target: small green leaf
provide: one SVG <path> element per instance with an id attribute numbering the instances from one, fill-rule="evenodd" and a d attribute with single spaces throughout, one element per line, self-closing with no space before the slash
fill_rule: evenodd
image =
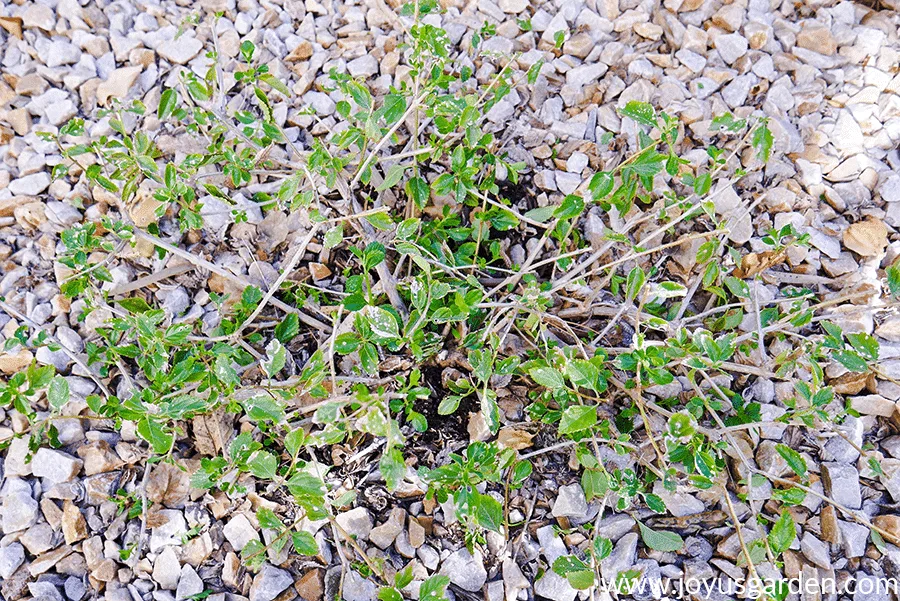
<path id="1" fill-rule="evenodd" d="M 680 535 L 672 532 L 654 530 L 646 526 L 642 523 L 638 522 L 642 540 L 649 548 L 663 552 L 676 552 L 683 548 L 684 542 Z"/>
<path id="2" fill-rule="evenodd" d="M 794 521 L 791 515 L 787 510 L 783 510 L 779 518 L 772 527 L 768 535 L 769 544 L 776 556 L 789 549 L 796 537 L 796 529 Z"/>
<path id="3" fill-rule="evenodd" d="M 257 422 L 269 420 L 279 424 L 284 418 L 284 410 L 278 401 L 269 396 L 261 395 L 241 401 L 250 419 Z"/>
<path id="4" fill-rule="evenodd" d="M 422 584 L 419 590 L 419 601 L 443 601 L 446 597 L 446 590 L 450 583 L 449 577 L 442 575 L 435 575 L 425 580 Z"/>
<path id="5" fill-rule="evenodd" d="M 657 126 L 657 116 L 655 111 L 651 105 L 647 103 L 638 101 L 629 101 L 626 106 L 618 110 L 621 115 L 628 117 L 641 124 L 651 126 Z"/>
<path id="6" fill-rule="evenodd" d="M 557 369 L 547 366 L 540 366 L 532 369 L 528 372 L 532 379 L 539 385 L 552 389 L 562 388 L 565 384 L 563 377 Z"/>
<path id="7" fill-rule="evenodd" d="M 379 469 L 385 480 L 388 490 L 395 491 L 406 475 L 406 465 L 401 451 L 397 447 L 392 447 L 385 452 L 382 457 L 379 464 Z"/>
<path id="8" fill-rule="evenodd" d="M 324 237 L 324 246 L 327 250 L 335 247 L 343 241 L 343 223 L 338 223 L 327 231 Z"/>
<path id="9" fill-rule="evenodd" d="M 262 450 L 255 453 L 252 459 L 248 462 L 248 466 L 252 474 L 259 478 L 270 480 L 274 479 L 277 471 L 278 461 L 276 457 L 271 453 Z"/>
<path id="10" fill-rule="evenodd" d="M 295 337 L 299 332 L 299 318 L 297 314 L 293 313 L 289 313 L 285 317 L 276 327 L 274 333 L 276 338 L 282 343 L 287 343 Z"/>
<path id="11" fill-rule="evenodd" d="M 807 465 L 805 460 L 800 453 L 784 444 L 780 443 L 776 445 L 776 450 L 779 454 L 787 463 L 790 468 L 800 477 L 805 477 L 807 473 Z"/>
<path id="12" fill-rule="evenodd" d="M 384 180 L 376 189 L 376 191 L 383 191 L 393 187 L 400 182 L 407 167 L 399 164 L 395 164 L 389 168 L 385 175 Z"/>
<path id="13" fill-rule="evenodd" d="M 474 515 L 477 523 L 484 528 L 499 533 L 503 534 L 503 508 L 499 502 L 491 496 L 486 494 L 479 494 L 475 502 Z"/>
<path id="14" fill-rule="evenodd" d="M 400 337 L 398 325 L 394 316 L 386 310 L 373 305 L 368 305 L 361 310 L 368 320 L 368 324 L 374 336 L 379 339 L 384 340 L 394 340 Z"/>
<path id="15" fill-rule="evenodd" d="M 68 381 L 64 377 L 56 375 L 51 381 L 47 392 L 48 402 L 53 409 L 58 411 L 68 402 L 70 394 Z"/>
<path id="16" fill-rule="evenodd" d="M 159 120 L 165 120 L 174 111 L 178 101 L 178 95 L 176 89 L 170 88 L 163 91 L 160 98 L 157 114 Z"/>
<path id="17" fill-rule="evenodd" d="M 308 556 L 314 556 L 318 555 L 319 551 L 318 545 L 313 535 L 305 531 L 294 531 L 291 535 L 294 549 L 298 554 Z"/>
<path id="18" fill-rule="evenodd" d="M 268 378 L 272 378 L 280 372 L 286 366 L 286 349 L 277 338 L 273 338 L 266 347 L 266 357 L 260 362 Z"/>
<path id="19" fill-rule="evenodd" d="M 576 405 L 568 408 L 563 412 L 559 427 L 559 434 L 564 435 L 588 429 L 597 423 L 597 411 L 594 406 Z"/>

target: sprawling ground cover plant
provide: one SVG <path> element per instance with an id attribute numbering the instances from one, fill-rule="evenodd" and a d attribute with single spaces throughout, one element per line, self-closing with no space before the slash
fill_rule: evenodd
<path id="1" fill-rule="evenodd" d="M 609 132 L 598 145 L 607 162 L 579 191 L 535 207 L 523 163 L 512 160 L 484 116 L 515 89 L 528 90 L 541 76 L 542 62 L 517 72 L 514 57 L 492 57 L 478 50 L 491 28 L 479 30 L 467 52 L 455 56 L 445 31 L 426 23 L 437 4 L 421 2 L 403 7 L 398 18 L 407 35 L 400 49 L 409 76 L 386 93 L 376 94 L 362 81 L 332 70 L 330 86 L 339 95 L 337 124 L 316 134 L 289 139 L 276 109 L 292 92 L 260 62 L 252 42 L 241 43 L 239 68 L 227 78 L 216 45 L 209 49 L 210 68 L 202 78 L 188 71 L 150 107 L 136 100 L 104 111 L 105 133 L 88 132 L 79 118 L 43 136 L 56 142 L 66 160 L 54 169 L 55 178 L 85 179 L 97 193 L 112 197 L 117 210 L 64 232 L 65 295 L 83 301 L 83 317 L 99 324 L 84 367 L 103 391 L 87 400 L 92 416 L 133 423 L 156 461 L 171 461 L 182 438 L 197 435 L 206 419 L 224 411 L 253 424 L 205 458 L 192 481 L 196 487 L 241 492 L 243 472 L 286 489 L 297 507 L 290 521 L 261 508 L 259 525 L 279 533 L 268 545 L 250 544 L 241 553 L 249 567 L 260 565 L 269 549 L 315 554 L 318 546 L 303 524 L 326 519 L 340 536 L 334 510 L 351 505 L 355 493 L 330 476 L 324 448 L 349 441 L 365 443 L 389 491 L 421 486 L 429 500 L 454 504 L 470 546 L 480 545 L 485 529 L 509 536 L 511 527 L 503 500 L 532 475 L 534 456 L 557 449 L 572 450 L 587 497 L 619 511 L 667 511 L 654 487 L 714 490 L 728 487 L 746 498 L 769 481 L 783 510 L 776 520 L 757 515 L 770 534 L 742 547 L 745 565 L 777 559 L 796 536 L 789 508 L 813 493 L 804 457 L 784 444 L 777 449 L 796 477 L 773 477 L 747 460 L 748 431 L 764 426 L 759 405 L 717 377 L 770 375 L 753 364 L 775 347 L 775 377 L 796 381 L 797 396 L 779 422 L 831 429 L 845 414 L 822 370 L 835 360 L 853 374 L 866 374 L 879 354 L 876 340 L 864 334 L 846 334 L 823 317 L 814 292 L 799 287 L 777 302 L 760 305 L 753 279 L 808 239 L 787 226 L 763 238 L 769 250 L 752 254 L 727 242 L 736 217 L 721 218 L 715 200 L 737 182 L 752 182 L 774 146 L 766 121 L 749 108 L 712 119 L 718 138 L 701 162 L 684 158 L 685 132 L 677 118 L 644 102 L 621 105 L 622 132 Z M 266 289 L 190 250 L 205 229 L 203 206 L 212 200 L 225 204 L 237 224 L 252 210 L 296 216 L 307 232 L 280 255 L 280 276 Z M 224 292 L 211 294 L 222 319 L 212 327 L 173 319 L 140 291 L 112 296 L 110 267 L 138 247 L 178 259 L 219 279 Z M 53 417 L 68 402 L 67 382 L 48 368 L 30 367 L 0 387 L 0 399 L 33 419 L 32 444 L 55 444 Z M 483 433 L 444 465 L 420 466 L 403 451 L 410 440 L 438 429 L 463 409 L 477 412 Z M 501 395 L 511 383 L 527 387 L 527 416 L 558 439 L 552 446 L 523 453 L 502 407 Z M 612 551 L 610 541 L 595 535 L 586 556 L 563 556 L 551 567 L 578 588 L 593 587 L 599 563 Z M 338 286 L 322 288 L 292 278 L 311 246 L 332 250 L 342 271 Z M 686 245 L 696 248 L 696 268 L 678 275 L 654 259 Z M 661 551 L 680 550 L 682 538 L 639 522 L 644 544 Z M 424 373 L 434 365 L 450 368 L 435 412 Z M 385 597 L 396 598 L 411 574 L 389 581 L 358 547 L 368 572 L 383 579 Z M 520 263 L 509 261 L 505 238 L 536 239 Z M 192 141 L 189 151 L 162 150 L 154 137 L 163 133 Z M 56 344 L 24 326 L 12 344 Z M 480 83 L 471 65 L 475 59 L 493 67 L 489 83 Z M 440 599 L 447 579 L 434 576 L 422 590 Z M 659 392 L 678 378 L 693 391 L 667 397 Z M 634 457 L 635 468 L 617 468 L 609 453 Z M 612 225 L 587 235 L 589 213 Z M 607 317 L 601 332 L 584 325 L 586 317 Z M 104 383 L 113 376 L 127 383 L 113 390 Z M 738 328 L 748 317 L 756 325 L 750 333 Z M 45 392 L 49 413 L 35 410 Z M 871 528 L 865 517 L 839 507 Z"/>

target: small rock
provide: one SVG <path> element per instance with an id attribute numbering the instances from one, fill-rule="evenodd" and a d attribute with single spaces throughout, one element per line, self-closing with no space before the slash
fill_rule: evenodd
<path id="1" fill-rule="evenodd" d="M 870 219 L 865 221 L 856 223 L 850 226 L 843 234 L 843 241 L 845 246 L 850 250 L 862 256 L 876 256 L 883 252 L 888 242 L 887 238 L 888 232 L 884 223 L 879 220 Z"/>
<path id="2" fill-rule="evenodd" d="M 372 528 L 369 534 L 369 540 L 381 549 L 384 549 L 391 545 L 403 529 L 404 522 L 406 518 L 406 511 L 396 506 L 391 512 L 388 520 L 383 524 L 376 527 Z"/>
<path id="3" fill-rule="evenodd" d="M 36 453 L 32 461 L 32 471 L 34 476 L 44 478 L 52 484 L 56 484 L 70 481 L 78 475 L 83 465 L 81 460 L 62 452 L 41 447 Z"/>
<path id="4" fill-rule="evenodd" d="M 347 63 L 348 72 L 354 77 L 358 77 L 367 78 L 376 75 L 378 72 L 378 62 L 376 58 L 370 54 L 367 54 L 352 60 Z"/>
<path id="5" fill-rule="evenodd" d="M 37 521 L 39 504 L 32 498 L 30 486 L 21 480 L 8 480 L 2 506 L 2 532 L 7 534 L 27 529 Z M 10 486 L 14 482 L 19 484 Z"/>
<path id="6" fill-rule="evenodd" d="M 825 489 L 834 501 L 851 509 L 859 509 L 862 503 L 861 491 L 859 480 L 859 473 L 855 467 L 836 463 L 824 463 L 821 468 Z"/>
<path id="7" fill-rule="evenodd" d="M 616 544 L 611 554 L 601 562 L 601 575 L 609 582 L 613 582 L 617 578 L 619 573 L 628 570 L 633 566 L 637 556 L 638 535 L 632 532 L 623 536 Z"/>
<path id="8" fill-rule="evenodd" d="M 480 551 L 476 551 L 474 557 L 464 546 L 446 558 L 441 566 L 440 574 L 447 576 L 453 584 L 469 592 L 476 592 L 481 590 L 487 579 L 487 574 Z"/>
<path id="9" fill-rule="evenodd" d="M 88 534 L 86 521 L 80 510 L 75 504 L 68 500 L 65 500 L 63 512 L 61 519 L 61 527 L 66 544 L 71 545 L 86 538 Z"/>
<path id="10" fill-rule="evenodd" d="M 830 56 L 834 55 L 837 51 L 837 43 L 829 28 L 821 24 L 805 25 L 797 35 L 796 42 L 797 46 L 823 55 Z"/>
<path id="11" fill-rule="evenodd" d="M 223 529 L 223 534 L 235 551 L 241 551 L 250 541 L 259 540 L 258 531 L 244 514 L 238 514 L 227 523 Z"/>
<path id="12" fill-rule="evenodd" d="M 110 74 L 108 78 L 97 87 L 97 101 L 101 106 L 105 106 L 108 102 L 110 98 L 117 98 L 121 99 L 126 98 L 133 85 L 142 71 L 142 67 L 137 66 L 135 67 L 124 67 L 117 69 Z"/>
<path id="13" fill-rule="evenodd" d="M 344 601 L 375 601 L 378 594 L 378 585 L 370 580 L 365 578 L 354 570 L 349 570 L 346 576 L 343 588 L 343 595 Z"/>
<path id="14" fill-rule="evenodd" d="M 553 506 L 552 515 L 555 517 L 565 517 L 582 518 L 588 513 L 588 507 L 583 489 L 577 482 L 572 484 L 560 487 L 557 498 Z"/>
<path id="15" fill-rule="evenodd" d="M 871 395 L 866 395 L 851 397 L 850 402 L 852 408 L 859 413 L 865 415 L 873 415 L 885 417 L 891 417 L 896 409 L 896 403 L 880 395 L 873 394 Z"/>
<path id="16" fill-rule="evenodd" d="M 203 592 L 205 585 L 193 567 L 188 564 L 182 567 L 179 581 L 177 587 L 175 597 L 176 601 L 183 601 Z"/>
<path id="17" fill-rule="evenodd" d="M 827 544 L 823 542 L 807 531 L 801 540 L 800 547 L 803 554 L 806 558 L 816 565 L 826 570 L 832 567 L 829 548 Z"/>
<path id="18" fill-rule="evenodd" d="M 272 601 L 283 591 L 289 587 L 293 582 L 293 578 L 290 573 L 284 570 L 265 564 L 259 573 L 254 578 L 249 594 L 250 601 Z"/>
<path id="19" fill-rule="evenodd" d="M 9 579 L 18 568 L 24 561 L 25 555 L 23 546 L 18 542 L 13 542 L 4 547 L 0 547 L 0 580 L 4 580 Z"/>
<path id="20" fill-rule="evenodd" d="M 163 58 L 174 64 L 184 65 L 198 54 L 203 47 L 203 43 L 195 37 L 188 35 L 183 35 L 176 39 L 162 43 L 157 49 L 158 54 Z"/>
<path id="21" fill-rule="evenodd" d="M 51 182 L 50 176 L 45 172 L 40 172 L 18 178 L 10 182 L 8 189 L 14 195 L 38 195 L 48 188 Z"/>
<path id="22" fill-rule="evenodd" d="M 181 566 L 177 556 L 172 546 L 166 546 L 155 560 L 152 574 L 153 580 L 157 582 L 161 588 L 168 590 L 176 590 L 180 578 Z"/>
<path id="23" fill-rule="evenodd" d="M 736 33 L 719 35 L 715 40 L 716 49 L 723 60 L 729 65 L 733 64 L 736 60 L 744 55 L 748 51 L 749 45 L 748 41 L 741 35 Z"/>
<path id="24" fill-rule="evenodd" d="M 373 528 L 372 519 L 367 509 L 363 507 L 358 507 L 354 509 L 336 516 L 336 521 L 341 528 L 348 534 L 355 537 L 358 540 L 367 540 Z"/>

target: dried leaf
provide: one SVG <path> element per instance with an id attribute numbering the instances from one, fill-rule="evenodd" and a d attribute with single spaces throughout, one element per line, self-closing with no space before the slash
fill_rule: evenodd
<path id="1" fill-rule="evenodd" d="M 734 277 L 741 279 L 752 278 L 770 268 L 782 263 L 786 258 L 786 253 L 782 250 L 777 251 L 767 251 L 759 253 L 749 253 L 743 257 L 739 268 L 734 271 Z"/>
<path id="2" fill-rule="evenodd" d="M 888 243 L 887 237 L 888 233 L 887 228 L 882 221 L 874 219 L 869 220 L 852 224 L 844 233 L 843 238 L 844 246 L 850 250 L 864 257 L 874 256 L 883 252 Z"/>
<path id="3" fill-rule="evenodd" d="M 154 468 L 149 477 L 146 487 L 146 493 L 148 500 L 173 508 L 181 507 L 188 501 L 190 490 L 190 475 L 187 470 L 179 466 L 167 463 L 161 463 Z"/>
<path id="4" fill-rule="evenodd" d="M 224 409 L 220 409 L 209 415 L 199 415 L 193 418 L 192 425 L 196 449 L 203 455 L 210 456 L 216 456 L 221 454 L 225 448 L 233 432 L 232 423 L 234 415 L 226 413 Z"/>
<path id="5" fill-rule="evenodd" d="M 498 443 L 501 447 L 519 450 L 532 446 L 532 440 L 535 435 L 527 431 L 511 428 L 504 428 L 499 431 L 498 438 Z"/>

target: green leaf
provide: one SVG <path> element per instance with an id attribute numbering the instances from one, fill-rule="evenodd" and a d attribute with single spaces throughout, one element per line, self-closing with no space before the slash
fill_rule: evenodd
<path id="1" fill-rule="evenodd" d="M 327 250 L 335 247 L 343 241 L 343 227 L 342 223 L 338 223 L 327 231 L 324 237 L 324 246 Z"/>
<path id="2" fill-rule="evenodd" d="M 142 297 L 131 297 L 122 299 L 116 301 L 122 308 L 131 313 L 140 314 L 151 310 L 152 308 Z"/>
<path id="3" fill-rule="evenodd" d="M 430 577 L 423 582 L 419 590 L 419 601 L 443 601 L 446 596 L 446 590 L 450 583 L 449 577 L 442 575 L 436 575 Z"/>
<path id="4" fill-rule="evenodd" d="M 278 460 L 272 453 L 262 450 L 255 453 L 252 459 L 248 462 L 248 466 L 252 474 L 259 478 L 270 480 L 274 479 L 277 472 Z"/>
<path id="5" fill-rule="evenodd" d="M 286 349 L 277 338 L 273 338 L 266 347 L 266 357 L 260 362 L 268 378 L 272 378 L 277 374 L 286 366 Z"/>
<path id="6" fill-rule="evenodd" d="M 896 297 L 900 296 L 900 264 L 896 263 L 886 269 L 888 287 L 892 296 Z"/>
<path id="7" fill-rule="evenodd" d="M 663 552 L 675 552 L 681 550 L 684 544 L 683 539 L 677 533 L 653 530 L 642 523 L 638 522 L 642 539 L 649 548 Z"/>
<path id="8" fill-rule="evenodd" d="M 318 555 L 319 551 L 318 545 L 313 535 L 305 531 L 294 531 L 291 535 L 294 549 L 298 554 L 308 556 L 314 556 Z"/>
<path id="9" fill-rule="evenodd" d="M 566 555 L 557 557 L 552 566 L 553 571 L 560 576 L 564 576 L 572 587 L 579 590 L 585 590 L 593 586 L 595 578 L 594 572 L 584 561 L 573 555 Z"/>
<path id="10" fill-rule="evenodd" d="M 780 443 L 776 445 L 776 450 L 779 454 L 787 463 L 790 468 L 800 477 L 805 477 L 807 473 L 807 465 L 805 460 L 800 453 L 784 444 Z"/>
<path id="11" fill-rule="evenodd" d="M 559 431 L 560 435 L 564 435 L 588 429 L 597 423 L 597 411 L 595 406 L 576 405 L 567 408 L 563 413 L 559 426 Z"/>
<path id="12" fill-rule="evenodd" d="M 261 527 L 275 530 L 279 530 L 285 526 L 272 510 L 261 506 L 257 511 L 256 514 L 257 519 Z"/>
<path id="13" fill-rule="evenodd" d="M 140 436 L 151 445 L 154 453 L 161 455 L 168 453 L 174 441 L 173 434 L 166 432 L 162 424 L 145 416 L 138 422 L 137 431 Z"/>
<path id="14" fill-rule="evenodd" d="M 406 111 L 407 105 L 405 97 L 399 94 L 389 94 L 385 96 L 382 110 L 384 119 L 389 124 L 395 123 L 403 114 Z"/>
<path id="15" fill-rule="evenodd" d="M 539 385 L 552 389 L 562 388 L 565 384 L 563 377 L 557 369 L 547 366 L 540 366 L 532 369 L 528 372 L 532 379 Z"/>
<path id="16" fill-rule="evenodd" d="M 588 187 L 594 201 L 600 200 L 608 196 L 612 191 L 614 184 L 614 179 L 611 172 L 598 172 L 591 178 Z"/>
<path id="17" fill-rule="evenodd" d="M 266 74 L 260 75 L 260 80 L 264 82 L 279 92 L 286 97 L 290 97 L 291 95 L 290 89 L 278 78 L 271 74 Z"/>
<path id="18" fill-rule="evenodd" d="M 279 424 L 284 418 L 284 411 L 280 403 L 270 396 L 261 395 L 240 401 L 251 420 L 258 422 L 268 420 Z"/>
<path id="19" fill-rule="evenodd" d="M 178 95 L 176 89 L 170 88 L 163 91 L 160 98 L 157 114 L 159 120 L 164 120 L 173 113 L 178 101 Z"/>
<path id="20" fill-rule="evenodd" d="M 285 317 L 276 327 L 274 331 L 275 337 L 282 343 L 286 343 L 293 339 L 299 332 L 299 318 L 297 314 L 289 313 Z"/>
<path id="21" fill-rule="evenodd" d="M 603 471 L 598 469 L 591 469 L 587 468 L 582 472 L 581 482 L 586 498 L 588 502 L 597 498 L 603 498 L 609 490 L 609 482 L 607 474 Z"/>
<path id="22" fill-rule="evenodd" d="M 409 179 L 406 184 L 405 188 L 408 195 L 415 203 L 417 207 L 421 209 L 424 208 L 430 196 L 430 189 L 427 183 L 423 178 L 417 176 Z"/>
<path id="23" fill-rule="evenodd" d="M 593 364 L 586 360 L 581 359 L 577 359 L 566 364 L 565 371 L 567 376 L 574 386 L 590 389 L 597 392 L 597 381 L 599 377 L 599 369 Z"/>
<path id="24" fill-rule="evenodd" d="M 595 581 L 595 575 L 593 570 L 584 570 L 580 571 L 576 571 L 570 572 L 566 575 L 566 579 L 572 587 L 578 590 L 586 590 L 592 587 Z"/>
<path id="25" fill-rule="evenodd" d="M 774 138 L 768 127 L 766 121 L 762 121 L 758 127 L 754 131 L 752 138 L 752 144 L 757 153 L 757 157 L 763 162 L 768 162 L 774 142 Z"/>
<path id="26" fill-rule="evenodd" d="M 266 547 L 257 539 L 253 539 L 246 544 L 241 551 L 241 558 L 246 566 L 250 569 L 255 570 L 262 566 L 266 558 Z"/>
<path id="27" fill-rule="evenodd" d="M 385 211 L 380 211 L 365 216 L 365 218 L 371 225 L 377 229 L 385 231 L 393 229 L 394 223 L 389 214 Z"/>
<path id="28" fill-rule="evenodd" d="M 793 506 L 802 504 L 806 497 L 806 492 L 799 488 L 789 488 L 791 489 L 777 490 L 773 490 L 773 498 L 787 505 Z"/>
<path id="29" fill-rule="evenodd" d="M 51 381 L 47 392 L 48 402 L 53 409 L 58 411 L 68 402 L 70 395 L 68 382 L 64 377 L 56 375 Z"/>
<path id="30" fill-rule="evenodd" d="M 499 533 L 503 534 L 503 510 L 501 504 L 491 496 L 486 494 L 479 494 L 475 501 L 474 516 L 477 523 L 484 528 Z"/>
<path id="31" fill-rule="evenodd" d="M 361 311 L 366 318 L 373 335 L 380 340 L 395 340 L 400 337 L 398 325 L 394 316 L 386 310 L 373 305 L 368 305 Z"/>
<path id="32" fill-rule="evenodd" d="M 744 281 L 732 276 L 725 277 L 725 286 L 731 291 L 733 295 L 739 298 L 750 298 L 750 290 L 748 284 Z"/>
<path id="33" fill-rule="evenodd" d="M 611 540 L 602 536 L 596 536 L 593 543 L 593 550 L 594 556 L 597 561 L 601 561 L 610 555 L 613 549 L 613 545 Z"/>
<path id="34" fill-rule="evenodd" d="M 376 191 L 383 191 L 393 187 L 400 182 L 406 169 L 405 165 L 396 164 L 391 166 L 385 175 L 383 182 L 376 189 Z"/>
<path id="35" fill-rule="evenodd" d="M 789 549 L 796 537 L 796 529 L 794 521 L 791 515 L 787 510 L 783 510 L 779 518 L 772 527 L 768 535 L 769 544 L 776 556 Z"/>
<path id="36" fill-rule="evenodd" d="M 301 448 L 305 443 L 307 438 L 306 431 L 301 427 L 296 427 L 287 434 L 284 440 L 285 448 L 292 457 L 296 456 Z"/>
<path id="37" fill-rule="evenodd" d="M 385 480 L 388 491 L 395 491 L 406 475 L 406 465 L 401 451 L 397 447 L 392 447 L 383 454 L 379 464 L 379 469 Z"/>
<path id="38" fill-rule="evenodd" d="M 636 266 L 628 274 L 626 282 L 626 296 L 627 300 L 632 301 L 636 298 L 646 281 L 646 276 L 644 272 L 641 268 Z"/>
<path id="39" fill-rule="evenodd" d="M 621 115 L 628 117 L 641 124 L 651 126 L 657 126 L 657 117 L 654 108 L 648 103 L 637 101 L 629 101 L 626 106 L 618 110 Z"/>
<path id="40" fill-rule="evenodd" d="M 833 358 L 839 362 L 850 371 L 858 373 L 864 373 L 868 371 L 868 365 L 865 360 L 856 353 L 851 351 L 838 351 L 832 353 Z"/>

